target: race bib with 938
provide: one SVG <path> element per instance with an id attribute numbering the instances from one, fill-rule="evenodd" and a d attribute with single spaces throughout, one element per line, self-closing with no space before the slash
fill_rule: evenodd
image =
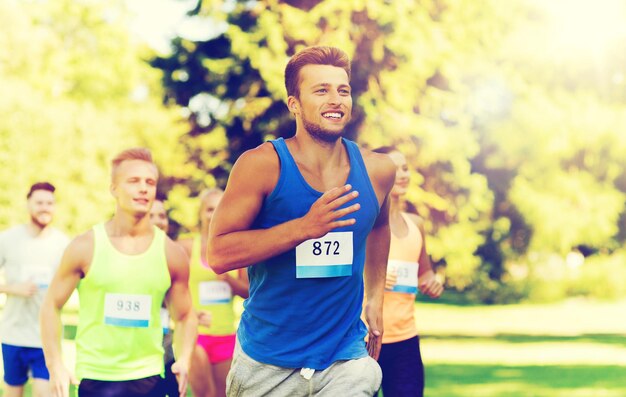
<path id="1" fill-rule="evenodd" d="M 418 279 L 418 268 L 419 264 L 416 262 L 412 262 L 393 260 L 389 260 L 387 272 L 395 272 L 397 279 L 396 283 L 391 290 L 392 292 L 409 293 L 413 294 L 417 293 Z"/>
<path id="2" fill-rule="evenodd" d="M 232 296 L 232 288 L 226 281 L 207 281 L 205 282 L 200 282 L 198 290 L 199 292 L 199 300 L 201 305 L 220 304 L 230 303 Z"/>
<path id="3" fill-rule="evenodd" d="M 320 278 L 352 276 L 353 250 L 353 232 L 331 232 L 320 238 L 307 240 L 300 244 L 296 248 L 296 278 Z"/>
<path id="4" fill-rule="evenodd" d="M 145 328 L 150 325 L 152 297 L 150 295 L 136 294 L 125 294 L 105 293 L 105 306 L 104 310 L 105 324 L 115 326 L 126 327 Z"/>

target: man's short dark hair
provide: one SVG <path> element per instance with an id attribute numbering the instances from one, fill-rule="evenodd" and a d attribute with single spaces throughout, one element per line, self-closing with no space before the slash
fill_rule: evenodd
<path id="1" fill-rule="evenodd" d="M 55 187 L 51 184 L 48 182 L 37 182 L 31 186 L 27 195 L 27 199 L 29 199 L 35 191 L 40 190 L 44 190 L 53 193 L 55 192 Z"/>
<path id="2" fill-rule="evenodd" d="M 285 70 L 285 84 L 288 96 L 292 96 L 299 97 L 300 71 L 305 65 L 327 65 L 339 67 L 345 70 L 349 80 L 351 76 L 351 65 L 350 60 L 347 54 L 337 47 L 325 46 L 312 46 L 304 49 L 293 56 L 289 61 Z"/>

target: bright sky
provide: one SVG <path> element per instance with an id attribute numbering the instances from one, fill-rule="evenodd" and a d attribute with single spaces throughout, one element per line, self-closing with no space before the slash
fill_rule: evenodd
<path id="1" fill-rule="evenodd" d="M 580 51 L 593 52 L 605 49 L 612 40 L 623 38 L 626 34 L 626 6 L 624 0 L 553 0 L 541 2 L 541 6 L 548 12 L 553 26 L 552 34 L 550 39 L 565 51 Z"/>
<path id="2" fill-rule="evenodd" d="M 135 15 L 135 20 L 132 30 L 158 52 L 163 53 L 169 52 L 169 40 L 173 37 L 178 35 L 192 39 L 208 38 L 215 30 L 215 25 L 205 18 L 197 17 L 192 18 L 186 17 L 185 13 L 196 5 L 196 0 L 130 0 L 126 3 L 131 13 Z"/>

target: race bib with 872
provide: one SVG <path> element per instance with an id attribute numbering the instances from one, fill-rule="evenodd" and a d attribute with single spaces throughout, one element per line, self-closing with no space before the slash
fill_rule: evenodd
<path id="1" fill-rule="evenodd" d="M 296 247 L 296 278 L 320 278 L 352 276 L 353 250 L 353 232 L 331 232 L 318 239 L 311 239 L 303 242 Z"/>
<path id="2" fill-rule="evenodd" d="M 105 300 L 104 317 L 105 324 L 110 325 L 124 327 L 146 328 L 150 325 L 152 297 L 150 295 L 105 293 Z"/>

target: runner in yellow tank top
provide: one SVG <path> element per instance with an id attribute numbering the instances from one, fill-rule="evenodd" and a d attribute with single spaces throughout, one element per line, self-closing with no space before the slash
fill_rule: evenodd
<path id="1" fill-rule="evenodd" d="M 422 220 L 417 216 L 402 211 L 402 199 L 407 190 L 409 182 L 409 173 L 406 159 L 404 155 L 392 147 L 383 147 L 373 151 L 388 154 L 397 167 L 395 184 L 390 194 L 390 219 L 391 237 L 383 311 L 384 332 L 381 353 L 378 360 L 383 372 L 382 390 L 385 396 L 403 397 L 423 396 L 424 374 L 419 345 L 419 340 L 414 313 L 414 306 L 417 290 L 431 297 L 438 298 L 443 291 L 443 287 L 436 279 L 426 250 Z"/>
<path id="2" fill-rule="evenodd" d="M 206 255 L 208 231 L 212 216 L 223 195 L 222 189 L 212 189 L 201 192 L 200 197 L 200 234 L 190 238 L 182 239 L 178 242 L 183 246 L 190 257 L 190 288 L 194 308 L 199 316 L 198 340 L 192 358 L 190 382 L 195 397 L 225 397 L 226 379 L 232 360 L 235 342 L 235 315 L 233 303 L 233 295 L 248 298 L 248 287 L 247 270 L 243 269 L 218 275 L 210 268 L 206 260 Z"/>
<path id="3" fill-rule="evenodd" d="M 116 210 L 112 219 L 75 238 L 66 249 L 59 268 L 50 285 L 41 310 L 42 339 L 45 358 L 50 374 L 50 384 L 53 397 L 68 397 L 70 382 L 77 383 L 62 361 L 60 337 L 60 312 L 74 289 L 78 288 L 80 302 L 79 325 L 76 338 L 78 397 L 162 397 L 161 379 L 164 372 L 160 308 L 164 298 L 176 325 L 174 347 L 178 357 L 171 370 L 178 376 L 180 394 L 185 395 L 192 350 L 196 336 L 197 318 L 192 308 L 188 285 L 188 259 L 183 249 L 150 223 L 149 212 L 155 198 L 158 172 L 148 149 L 137 148 L 123 151 L 112 162 L 112 177 L 110 189 L 116 201 Z"/>

